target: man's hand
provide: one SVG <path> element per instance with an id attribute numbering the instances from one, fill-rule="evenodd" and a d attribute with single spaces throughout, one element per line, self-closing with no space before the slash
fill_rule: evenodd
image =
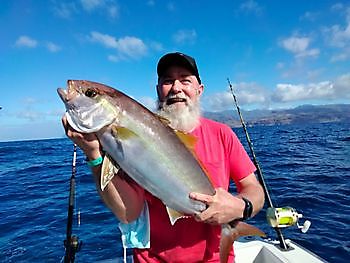
<path id="1" fill-rule="evenodd" d="M 95 134 L 91 133 L 92 134 L 88 134 L 80 133 L 76 131 L 69 125 L 67 121 L 66 116 L 62 116 L 62 123 L 66 133 L 67 137 L 71 139 L 72 141 L 78 145 L 78 147 L 82 149 L 89 160 L 93 160 L 101 156 L 100 149 L 100 144 Z"/>
<path id="2" fill-rule="evenodd" d="M 243 216 L 243 212 L 245 205 L 244 201 L 240 198 L 234 196 L 227 191 L 222 188 L 216 188 L 216 192 L 213 196 L 204 194 L 197 193 L 191 192 L 189 197 L 195 200 L 201 201 L 206 204 L 208 208 L 202 212 L 194 216 L 197 221 L 213 224 L 222 224 L 227 223 L 237 218 L 241 218 Z"/>

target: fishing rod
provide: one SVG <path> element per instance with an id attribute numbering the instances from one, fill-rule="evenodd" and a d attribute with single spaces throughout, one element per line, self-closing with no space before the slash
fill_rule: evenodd
<path id="1" fill-rule="evenodd" d="M 251 142 L 249 134 L 247 130 L 246 125 L 245 123 L 239 107 L 238 104 L 232 85 L 229 79 L 230 78 L 227 78 L 231 93 L 233 97 L 240 119 L 250 150 L 251 153 L 253 158 L 254 165 L 256 166 L 258 179 L 263 188 L 266 197 L 268 202 L 269 208 L 275 209 L 271 198 L 269 193 L 264 179 L 263 174 L 258 161 L 256 157 L 252 142 Z M 281 229 L 278 227 L 274 227 L 280 243 L 280 247 L 284 250 L 288 250 L 288 247 L 283 236 Z"/>
<path id="2" fill-rule="evenodd" d="M 76 235 L 72 235 L 73 217 L 74 213 L 75 193 L 75 185 L 76 163 L 76 150 L 77 146 L 75 143 L 74 145 L 72 164 L 72 174 L 70 180 L 69 202 L 68 205 L 67 227 L 66 232 L 66 240 L 64 240 L 65 251 L 64 262 L 67 263 L 74 263 L 76 251 L 77 253 L 80 249 L 83 241 L 79 241 L 78 237 Z"/>

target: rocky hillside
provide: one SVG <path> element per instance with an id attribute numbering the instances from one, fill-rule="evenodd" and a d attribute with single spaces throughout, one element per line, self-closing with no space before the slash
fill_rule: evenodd
<path id="1" fill-rule="evenodd" d="M 292 109 L 274 110 L 262 110 L 242 111 L 242 115 L 246 124 L 249 125 L 265 125 L 288 124 L 318 123 L 337 122 L 350 122 L 350 104 L 332 104 L 330 105 L 303 105 Z M 241 125 L 237 111 L 229 110 L 230 111 L 214 112 L 205 112 L 204 115 L 209 118 L 225 123 L 232 127 L 239 127 Z"/>

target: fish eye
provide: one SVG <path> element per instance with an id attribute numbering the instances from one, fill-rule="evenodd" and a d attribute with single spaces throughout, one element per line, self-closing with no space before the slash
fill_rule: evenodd
<path id="1" fill-rule="evenodd" d="M 87 89 L 85 92 L 85 94 L 86 96 L 91 98 L 96 96 L 97 95 L 96 91 L 95 91 L 91 89 Z"/>

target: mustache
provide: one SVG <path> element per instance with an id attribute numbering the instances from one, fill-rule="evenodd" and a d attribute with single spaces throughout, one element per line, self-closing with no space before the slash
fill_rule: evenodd
<path id="1" fill-rule="evenodd" d="M 184 94 L 170 94 L 166 97 L 165 101 L 166 105 L 170 105 L 177 102 L 186 102 L 188 101 L 188 97 Z"/>

